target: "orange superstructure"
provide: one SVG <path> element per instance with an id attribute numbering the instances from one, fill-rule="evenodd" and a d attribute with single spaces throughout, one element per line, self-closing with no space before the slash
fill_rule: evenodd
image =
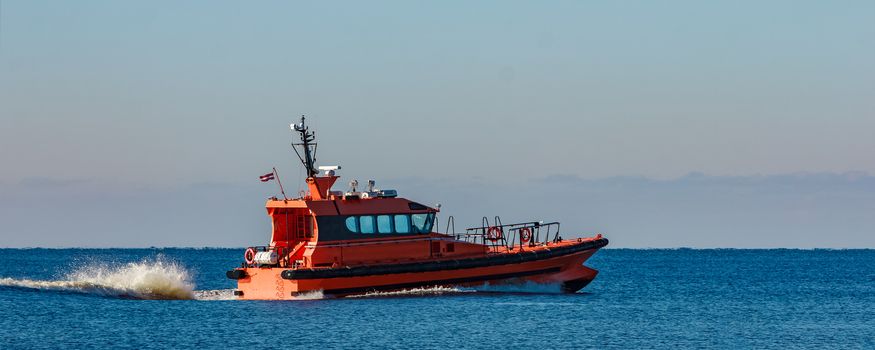
<path id="1" fill-rule="evenodd" d="M 609 242 L 600 236 L 568 240 L 560 236 L 558 223 L 531 222 L 503 225 L 497 216 L 492 224 L 485 217 L 481 226 L 470 228 L 461 233 L 452 232 L 448 225 L 447 233 L 437 232 L 435 221 L 439 209 L 398 197 L 396 191 L 375 189 L 373 181 L 369 181 L 366 189 L 357 192 L 357 182 L 353 180 L 350 191 L 336 191 L 331 189 L 339 177 L 334 174 L 339 167 L 315 167 L 315 135 L 305 126 L 303 116 L 300 124 L 291 125 L 300 134 L 303 153 L 297 153 L 308 173 L 307 182 L 309 192 L 299 198 L 291 199 L 273 197 L 266 202 L 267 213 L 272 218 L 272 234 L 269 246 L 247 248 L 242 266 L 228 272 L 227 276 L 239 282 L 235 294 L 241 299 L 292 299 L 299 294 L 317 291 L 336 296 L 420 287 L 520 283 L 529 282 L 560 285 L 563 291 L 574 292 L 582 288 L 596 276 L 596 270 L 583 266 L 584 261 Z"/>

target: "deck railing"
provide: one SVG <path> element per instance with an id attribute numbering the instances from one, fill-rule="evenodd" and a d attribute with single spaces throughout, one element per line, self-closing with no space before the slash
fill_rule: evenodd
<path id="1" fill-rule="evenodd" d="M 455 232 L 454 217 L 448 216 L 445 234 L 450 235 L 459 240 L 463 240 L 470 243 L 483 244 L 489 246 L 494 252 L 503 247 L 509 250 L 544 244 L 561 240 L 559 222 L 550 222 L 536 221 L 507 224 L 502 224 L 500 217 L 496 216 L 491 224 L 487 217 L 482 217 L 482 226 L 468 228 L 463 232 Z"/>
<path id="2" fill-rule="evenodd" d="M 446 222 L 445 231 L 441 232 L 438 223 L 434 223 L 434 232 L 446 234 L 458 240 L 479 244 L 483 244 L 489 247 L 491 251 L 523 249 L 561 240 L 559 222 L 550 222 L 536 221 L 507 224 L 502 224 L 500 217 L 496 216 L 491 224 L 487 217 L 483 217 L 481 226 L 468 228 L 463 232 L 455 232 L 454 216 L 449 216 Z M 249 247 L 258 252 L 277 252 L 277 263 L 268 265 L 254 263 L 250 264 L 243 262 L 241 267 L 257 267 L 262 266 L 285 267 L 293 268 L 295 264 L 289 259 L 301 245 L 293 247 L 259 246 Z"/>

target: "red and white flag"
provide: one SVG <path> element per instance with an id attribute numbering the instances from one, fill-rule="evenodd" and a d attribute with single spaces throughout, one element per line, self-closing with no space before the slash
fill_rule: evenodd
<path id="1" fill-rule="evenodd" d="M 270 173 L 260 176 L 260 180 L 263 182 L 267 182 L 275 179 L 275 177 L 274 173 Z"/>

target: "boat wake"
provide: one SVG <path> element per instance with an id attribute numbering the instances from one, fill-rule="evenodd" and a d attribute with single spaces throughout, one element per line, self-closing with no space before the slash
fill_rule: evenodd
<path id="1" fill-rule="evenodd" d="M 429 287 L 406 289 L 394 291 L 374 292 L 370 292 L 362 294 L 346 296 L 349 298 L 358 298 L 381 297 L 390 297 L 413 296 L 424 296 L 460 293 L 475 292 L 473 291 L 468 291 L 453 287 L 435 286 L 433 287 Z"/>
<path id="2" fill-rule="evenodd" d="M 216 301 L 237 300 L 237 296 L 233 295 L 234 289 L 221 289 L 219 290 L 197 290 L 193 291 L 193 299 L 197 300 L 210 301 Z"/>
<path id="3" fill-rule="evenodd" d="M 472 290 L 483 293 L 508 293 L 531 294 L 558 294 L 562 293 L 561 283 L 549 283 L 549 284 L 530 282 L 524 282 L 526 283 L 508 284 L 491 284 L 487 283 L 482 285 L 469 288 Z"/>
<path id="4" fill-rule="evenodd" d="M 529 282 L 518 284 L 501 284 L 491 285 L 487 283 L 482 285 L 467 287 L 455 287 L 439 286 L 405 289 L 394 291 L 370 292 L 362 294 L 346 296 L 348 298 L 389 297 L 424 296 L 452 294 L 475 294 L 479 293 L 486 294 L 557 294 L 562 293 L 560 284 L 542 284 Z"/>
<path id="5" fill-rule="evenodd" d="M 194 299 L 204 294 L 208 294 L 210 298 L 222 293 L 203 293 L 209 291 L 194 291 L 194 285 L 191 281 L 190 273 L 182 266 L 159 257 L 151 261 L 145 260 L 138 262 L 132 262 L 117 266 L 111 266 L 104 264 L 94 264 L 81 267 L 68 274 L 59 280 L 39 280 L 4 278 L 0 278 L 0 286 L 41 291 L 75 293 L 95 295 L 100 296 L 132 299 L 165 300 Z"/>
<path id="6" fill-rule="evenodd" d="M 316 290 L 295 295 L 292 300 L 315 300 L 326 299 L 326 297 L 323 292 L 322 290 Z"/>

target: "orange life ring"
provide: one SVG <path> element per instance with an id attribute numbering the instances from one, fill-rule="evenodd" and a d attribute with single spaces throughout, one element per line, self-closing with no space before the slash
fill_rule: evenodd
<path id="1" fill-rule="evenodd" d="M 521 243 L 526 243 L 530 241 L 532 237 L 532 231 L 528 227 L 524 227 L 519 230 L 520 240 Z"/>
<path id="2" fill-rule="evenodd" d="M 495 242 L 502 238 L 503 238 L 503 232 L 501 228 L 497 226 L 492 226 L 490 227 L 489 227 L 486 233 L 486 238 L 493 242 Z"/>
<path id="3" fill-rule="evenodd" d="M 244 254 L 244 259 L 247 264 L 250 265 L 254 264 L 255 261 L 254 261 L 256 253 L 255 249 L 251 247 L 247 248 Z"/>

